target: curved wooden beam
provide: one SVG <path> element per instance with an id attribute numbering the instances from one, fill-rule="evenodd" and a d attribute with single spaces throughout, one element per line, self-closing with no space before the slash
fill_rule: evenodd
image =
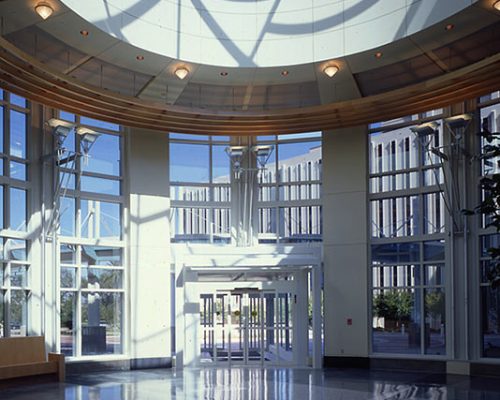
<path id="1" fill-rule="evenodd" d="M 251 111 L 220 111 L 172 106 L 118 94 L 87 85 L 51 69 L 34 58 L 23 52 L 4 39 L 0 37 L 0 87 L 51 107 L 127 126 L 172 132 L 219 135 L 250 135 L 281 134 L 341 128 L 396 118 L 445 106 L 485 94 L 500 88 L 500 53 L 463 68 L 424 82 L 373 96 L 319 106 L 261 112 Z"/>

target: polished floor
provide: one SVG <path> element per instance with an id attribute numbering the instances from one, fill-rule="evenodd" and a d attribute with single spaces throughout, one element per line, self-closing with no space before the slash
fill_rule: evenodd
<path id="1" fill-rule="evenodd" d="M 96 373 L 68 377 L 67 382 L 63 384 L 54 383 L 42 384 L 0 390 L 0 400 L 55 400 L 59 399 L 76 400 L 133 400 L 138 399 L 229 400 L 345 400 L 378 399 L 500 399 L 500 378 L 471 378 L 453 375 L 422 374 L 403 372 L 378 372 L 363 370 L 344 370 L 336 369 L 314 370 L 271 368 L 266 369 L 252 368 L 241 368 L 225 369 L 207 368 L 203 369 L 178 371 L 161 369 L 136 371 Z"/>

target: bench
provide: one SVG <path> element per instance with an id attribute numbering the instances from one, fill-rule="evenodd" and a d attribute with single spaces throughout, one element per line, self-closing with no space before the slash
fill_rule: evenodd
<path id="1" fill-rule="evenodd" d="M 16 337 L 0 338 L 0 380 L 4 380 L 39 375 L 55 374 L 60 382 L 65 380 L 65 363 L 63 354 L 49 353 L 47 358 L 45 348 L 45 340 L 43 336 L 31 336 L 29 337 Z"/>

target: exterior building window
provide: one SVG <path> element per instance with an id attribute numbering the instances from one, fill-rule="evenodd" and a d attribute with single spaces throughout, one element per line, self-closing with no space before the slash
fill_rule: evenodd
<path id="1" fill-rule="evenodd" d="M 321 132 L 306 133 L 291 135 L 266 136 L 257 138 L 258 144 L 269 144 L 274 146 L 274 151 L 264 170 L 260 171 L 258 192 L 259 242 L 274 242 L 278 241 L 283 243 L 321 241 L 322 233 L 321 204 L 321 173 L 322 159 Z"/>
<path id="2" fill-rule="evenodd" d="M 1 255 L 0 266 L 0 337 L 7 336 L 27 336 L 30 331 L 28 315 L 30 307 L 31 292 L 30 285 L 31 268 L 28 256 L 29 252 L 28 227 L 29 204 L 28 199 L 31 187 L 28 177 L 29 154 L 28 149 L 28 124 L 30 112 L 28 102 L 22 97 L 0 90 L 0 228 L 2 232 L 0 236 Z"/>
<path id="3" fill-rule="evenodd" d="M 500 247 L 500 235 L 495 232 L 494 228 L 487 227 L 490 220 L 488 216 L 482 216 L 480 231 L 480 247 L 481 251 L 479 264 L 480 286 L 480 314 L 481 356 L 487 358 L 500 358 L 500 290 L 491 288 L 488 277 L 488 273 L 490 268 L 490 257 L 488 252 L 488 248 L 496 248 Z M 500 127 L 498 119 L 500 110 L 500 102 L 499 92 L 495 92 L 489 95 L 481 97 L 479 102 L 486 103 L 480 109 L 480 116 L 481 120 L 486 122 L 491 132 L 498 132 Z M 481 176 L 490 176 L 500 172 L 500 157 L 483 160 L 481 168 Z M 494 143 L 487 143 L 484 138 L 480 148 L 487 144 L 498 145 L 498 139 L 494 139 Z"/>
<path id="4" fill-rule="evenodd" d="M 224 149 L 229 145 L 229 137 L 221 136 L 202 136 L 171 133 L 169 137 L 170 169 L 170 193 L 172 201 L 171 220 L 171 242 L 210 242 L 229 243 L 231 232 L 231 181 L 230 160 Z"/>
<path id="5" fill-rule="evenodd" d="M 124 308 L 126 304 L 123 231 L 122 160 L 123 146 L 120 126 L 60 111 L 60 119 L 87 126 L 100 134 L 86 155 L 81 150 L 80 137 L 72 133 L 64 140 L 64 158 L 59 163 L 56 193 L 59 193 L 58 236 L 60 283 L 60 330 L 59 343 L 61 352 L 73 357 L 123 353 Z"/>
<path id="6" fill-rule="evenodd" d="M 393 121 L 375 125 L 370 136 L 371 148 L 377 150 L 370 153 L 371 253 L 372 352 L 395 354 L 446 355 L 446 318 L 445 273 L 446 269 L 445 232 L 443 186 L 444 182 L 440 160 L 428 149 L 441 146 L 444 140 L 441 127 L 435 134 L 422 137 L 412 132 L 409 126 L 398 120 L 398 127 L 392 128 Z M 417 123 L 415 118 L 407 117 L 410 124 Z"/>

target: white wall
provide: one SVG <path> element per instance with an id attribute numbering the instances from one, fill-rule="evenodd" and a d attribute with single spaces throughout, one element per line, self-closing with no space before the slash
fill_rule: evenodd
<path id="1" fill-rule="evenodd" d="M 324 254 L 324 292 L 325 356 L 335 356 L 368 357 L 368 249 L 367 226 L 368 219 L 367 206 L 367 131 L 365 126 L 334 131 L 325 131 L 323 137 L 323 232 Z M 352 319 L 352 325 L 348 325 L 348 319 Z"/>

